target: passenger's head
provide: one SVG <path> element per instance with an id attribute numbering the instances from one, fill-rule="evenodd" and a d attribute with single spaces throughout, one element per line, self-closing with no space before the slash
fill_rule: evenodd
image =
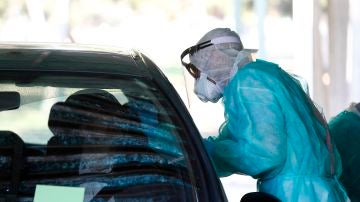
<path id="1" fill-rule="evenodd" d="M 121 106 L 117 99 L 113 95 L 106 91 L 98 89 L 84 89 L 86 90 L 81 90 L 71 95 L 67 98 L 65 102 L 59 102 L 53 105 L 51 109 L 48 124 L 50 129 L 54 135 L 71 134 L 76 133 L 80 135 L 80 133 L 85 133 L 88 131 L 95 131 L 95 129 L 107 130 L 107 128 L 113 127 L 111 123 L 111 114 L 118 110 Z"/>
<path id="2" fill-rule="evenodd" d="M 71 95 L 66 99 L 65 103 L 87 107 L 92 110 L 95 111 L 108 111 L 113 109 L 117 109 L 120 105 L 119 101 L 117 100 L 115 96 L 108 92 L 104 90 L 98 89 L 83 89 L 85 90 L 80 90 L 76 92 Z"/>
<path id="3" fill-rule="evenodd" d="M 188 64 L 182 61 L 184 65 L 195 79 L 195 86 L 194 90 L 196 95 L 203 101 L 217 102 L 222 96 L 224 88 L 227 84 L 230 78 L 234 75 L 237 70 L 239 61 L 249 58 L 245 61 L 250 62 L 251 53 L 245 54 L 249 51 L 245 51 L 242 43 L 238 34 L 228 28 L 216 28 L 207 33 L 198 41 L 196 45 L 191 47 L 183 52 L 182 58 L 187 54 L 189 54 L 190 63 Z"/>

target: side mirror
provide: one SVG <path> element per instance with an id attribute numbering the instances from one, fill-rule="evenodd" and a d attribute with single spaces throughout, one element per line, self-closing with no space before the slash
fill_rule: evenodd
<path id="1" fill-rule="evenodd" d="M 11 110 L 19 108 L 20 104 L 20 94 L 17 92 L 11 91 L 9 92 L 0 92 L 0 112 L 2 111 Z"/>

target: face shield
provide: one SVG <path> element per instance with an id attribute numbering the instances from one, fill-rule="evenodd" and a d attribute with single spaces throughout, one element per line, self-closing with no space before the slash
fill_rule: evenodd
<path id="1" fill-rule="evenodd" d="M 193 64 L 191 63 L 187 63 L 183 60 L 186 55 L 192 56 L 201 50 L 206 48 L 210 46 L 215 46 L 219 44 L 223 44 L 232 43 L 240 44 L 242 49 L 242 44 L 239 38 L 232 36 L 224 36 L 220 37 L 217 37 L 211 40 L 206 41 L 190 47 L 183 51 L 181 55 L 181 62 L 182 64 L 194 79 L 198 79 L 199 78 L 201 74 L 201 70 Z M 211 78 L 209 78 L 211 81 L 216 83 L 215 80 L 211 80 Z"/>
<path id="2" fill-rule="evenodd" d="M 189 73 L 195 79 L 195 83 L 194 92 L 198 97 L 201 101 L 205 102 L 209 101 L 214 103 L 218 101 L 222 96 L 223 92 L 224 82 L 228 78 L 227 74 L 231 71 L 228 67 L 232 67 L 235 60 L 236 56 L 239 51 L 235 49 L 230 48 L 230 46 L 226 46 L 226 48 L 220 49 L 218 45 L 221 44 L 236 44 L 237 48 L 242 47 L 241 42 L 239 38 L 234 36 L 222 36 L 200 43 L 185 50 L 181 55 L 181 59 L 182 63 Z M 196 62 L 197 64 L 201 63 L 200 67 L 191 62 L 187 63 L 182 59 L 187 55 L 189 55 L 190 61 L 196 57 L 197 57 Z M 208 68 L 204 68 L 205 65 Z M 201 54 L 205 54 L 204 56 Z"/>

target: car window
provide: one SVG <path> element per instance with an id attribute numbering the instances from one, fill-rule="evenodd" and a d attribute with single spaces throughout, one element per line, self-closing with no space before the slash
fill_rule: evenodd
<path id="1" fill-rule="evenodd" d="M 19 201 L 33 201 L 36 185 L 55 185 L 85 188 L 85 201 L 109 201 L 144 200 L 150 198 L 161 201 L 198 201 L 198 192 L 201 188 L 194 174 L 194 156 L 189 149 L 192 145 L 185 136 L 186 130 L 179 120 L 178 116 L 165 96 L 151 81 L 144 78 L 114 78 L 66 75 L 52 76 L 45 74 L 27 78 L 11 73 L 6 79 L 0 80 L 0 92 L 16 92 L 20 94 L 20 103 L 17 109 L 0 110 L 0 194 L 14 194 Z"/>

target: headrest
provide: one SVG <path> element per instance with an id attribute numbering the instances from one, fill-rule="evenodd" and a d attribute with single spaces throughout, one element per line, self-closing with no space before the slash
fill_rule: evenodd
<path id="1" fill-rule="evenodd" d="M 0 131 L 0 146 L 7 146 L 17 144 L 24 144 L 22 140 L 18 135 L 11 131 Z"/>

